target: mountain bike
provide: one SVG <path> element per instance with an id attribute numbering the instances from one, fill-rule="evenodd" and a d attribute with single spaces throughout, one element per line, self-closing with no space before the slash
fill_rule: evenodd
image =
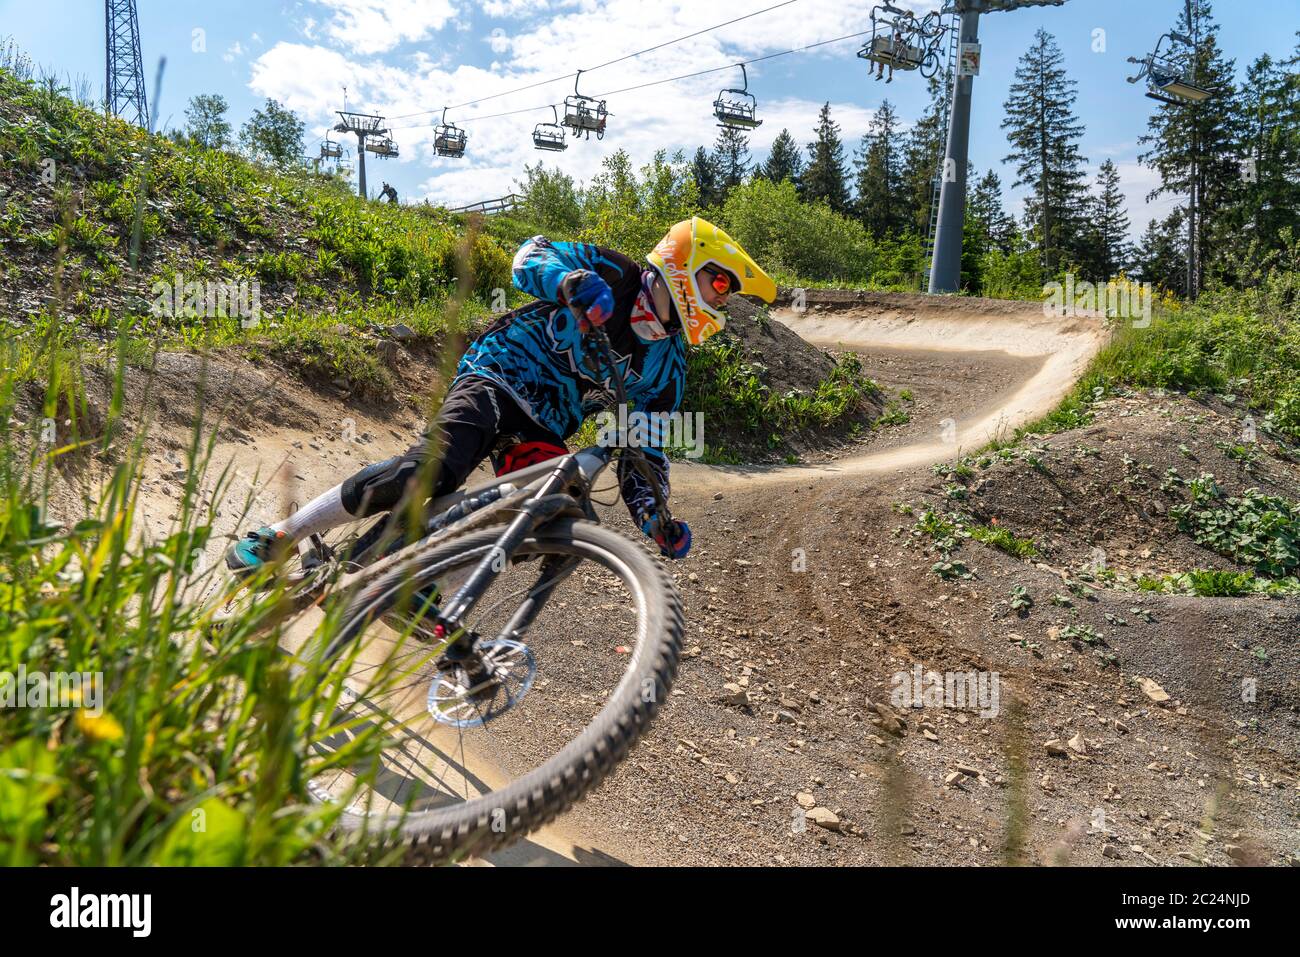
<path id="1" fill-rule="evenodd" d="M 293 612 L 318 604 L 332 626 L 283 641 L 305 667 L 347 669 L 343 694 L 313 718 L 312 751 L 319 770 L 307 785 L 314 800 L 335 804 L 340 826 L 350 831 L 392 834 L 419 845 L 419 857 L 439 863 L 504 847 L 557 817 L 600 783 L 626 755 L 664 703 L 676 674 L 683 631 L 682 601 L 663 564 L 645 545 L 598 523 L 592 490 L 617 457 L 649 479 L 663 523 L 673 521 L 643 452 L 620 440 L 555 458 L 427 503 L 422 527 L 412 536 L 395 509 L 353 540 L 332 546 L 315 535 L 279 571 L 280 586 Z M 626 388 L 603 329 L 587 335 L 587 366 L 600 382 L 599 363 L 609 367 L 616 401 L 626 404 Z M 382 746 L 374 757 L 357 759 L 353 744 L 362 734 L 381 735 Z"/>

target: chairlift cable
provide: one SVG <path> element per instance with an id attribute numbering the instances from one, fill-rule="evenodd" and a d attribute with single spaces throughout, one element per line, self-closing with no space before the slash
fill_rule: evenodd
<path id="1" fill-rule="evenodd" d="M 797 48 L 756 57 L 748 60 L 728 63 L 727 65 L 648 82 L 628 87 L 596 94 L 597 97 L 602 98 L 649 87 L 724 71 L 732 69 L 739 65 L 749 65 L 783 56 L 802 52 L 825 45 L 866 35 L 872 31 L 861 32 L 821 41 Z"/>
<path id="2" fill-rule="evenodd" d="M 593 98 L 600 99 L 649 87 L 734 69 L 738 64 L 748 65 L 788 55 L 804 52 L 822 46 L 868 35 L 872 32 L 868 30 L 812 43 L 801 47 L 769 54 L 743 61 L 733 61 L 722 66 L 643 83 L 594 95 Z M 547 103 L 536 106 L 497 113 L 470 117 L 461 120 L 462 123 L 468 123 L 531 113 L 551 108 L 555 104 Z M 393 127 L 394 130 L 418 128 L 424 124 L 415 124 L 406 126 Z"/>
<path id="3" fill-rule="evenodd" d="M 731 25 L 772 10 L 792 4 L 798 0 L 785 0 L 771 6 L 698 31 L 676 39 L 667 41 L 638 52 L 626 55 L 589 68 L 584 68 L 583 72 L 591 72 L 598 69 L 631 59 L 676 43 Z"/>
<path id="4" fill-rule="evenodd" d="M 641 56 L 645 54 L 722 28 L 799 1 L 797 0 L 784 0 L 770 6 L 656 45 L 606 62 L 590 68 L 585 68 L 580 72 L 588 72 Z M 458 109 L 576 77 L 577 71 L 568 74 L 536 82 L 462 103 L 451 105 L 450 109 Z M 390 119 L 404 119 L 436 113 L 438 108 L 390 117 Z M 530 108 L 518 112 L 533 112 L 534 108 Z M 512 112 L 498 115 L 512 115 Z"/>

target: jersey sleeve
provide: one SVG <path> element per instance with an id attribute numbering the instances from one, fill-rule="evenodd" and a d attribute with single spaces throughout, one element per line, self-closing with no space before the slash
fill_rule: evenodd
<path id="1" fill-rule="evenodd" d="M 589 244 L 552 241 L 539 234 L 521 245 L 513 260 L 513 280 L 516 287 L 527 294 L 548 302 L 559 303 L 559 287 L 566 275 L 575 270 L 584 269 L 598 273 L 610 286 L 616 299 L 632 285 L 639 283 L 640 269 L 631 259 L 615 251 Z"/>

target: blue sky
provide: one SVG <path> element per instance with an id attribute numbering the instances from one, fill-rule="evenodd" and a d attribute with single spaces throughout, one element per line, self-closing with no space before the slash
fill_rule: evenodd
<path id="1" fill-rule="evenodd" d="M 391 121 L 402 157 L 368 163 L 372 193 L 387 179 L 406 200 L 426 198 L 455 205 L 509 193 L 525 164 L 542 160 L 585 181 L 598 171 L 601 157 L 622 146 L 640 163 L 660 147 L 692 151 L 717 135 L 709 106 L 718 89 L 740 79 L 736 70 L 609 97 L 610 125 L 606 139 L 574 142 L 565 154 L 536 153 L 529 140 L 533 123 L 550 119 L 550 110 L 475 122 L 474 116 L 559 102 L 573 87 L 569 79 L 451 113 L 469 133 L 469 150 L 461 161 L 432 156 L 432 123 L 439 108 L 573 72 L 770 5 L 777 0 L 750 0 L 724 5 L 698 0 L 613 0 L 300 0 L 296 2 L 137 0 L 150 90 L 158 57 L 167 56 L 167 67 L 158 114 L 162 124 L 183 125 L 185 103 L 192 94 L 217 91 L 228 99 L 236 127 L 269 95 L 286 103 L 308 122 L 308 141 L 315 141 L 332 123 L 348 86 L 350 108 L 410 117 Z M 994 167 L 1008 188 L 1015 175 L 1000 163 L 1009 148 L 999 123 L 1015 64 L 1040 26 L 1054 34 L 1079 85 L 1078 110 L 1087 127 L 1081 148 L 1093 171 L 1108 157 L 1119 165 L 1135 234 L 1176 201 L 1144 199 L 1157 178 L 1138 163 L 1138 139 L 1155 104 L 1127 82 L 1127 56 L 1143 56 L 1176 18 L 1183 0 L 1067 0 L 1065 5 L 991 14 L 982 18 L 983 65 L 975 87 L 971 160 L 979 173 Z M 750 138 L 753 155 L 760 160 L 783 125 L 807 143 L 820 104 L 828 99 L 848 146 L 854 147 L 881 101 L 888 97 L 909 124 L 925 108 L 925 83 L 917 74 L 900 74 L 888 85 L 868 77 L 868 64 L 854 55 L 862 40 L 850 40 L 751 66 L 748 77 L 766 123 Z M 730 63 L 868 29 L 871 3 L 857 0 L 800 0 L 788 6 L 583 76 L 583 92 L 599 93 Z M 10 34 L 35 61 L 62 74 L 86 75 L 100 91 L 104 79 L 102 0 L 0 0 L 0 36 Z M 1221 44 L 1241 75 L 1259 52 L 1283 59 L 1296 49 L 1300 12 L 1298 0 L 1216 0 Z M 923 12 L 937 6 L 937 0 L 904 0 L 899 4 Z M 1021 191 L 1006 189 L 1008 206 L 1018 212 Z"/>

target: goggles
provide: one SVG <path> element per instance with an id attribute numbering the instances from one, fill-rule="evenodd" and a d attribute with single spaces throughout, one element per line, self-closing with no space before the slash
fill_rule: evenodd
<path id="1" fill-rule="evenodd" d="M 714 292 L 721 296 L 728 295 L 735 290 L 732 278 L 728 272 L 717 270 L 711 267 L 705 267 L 703 271 L 707 273 L 709 277 L 709 283 Z"/>

